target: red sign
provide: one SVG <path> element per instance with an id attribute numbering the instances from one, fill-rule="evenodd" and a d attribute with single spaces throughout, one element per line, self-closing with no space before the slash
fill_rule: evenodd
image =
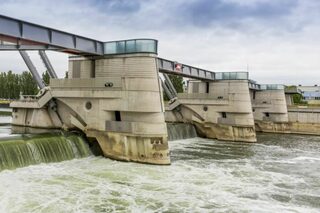
<path id="1" fill-rule="evenodd" d="M 182 70 L 182 64 L 176 63 L 175 64 L 175 70 L 180 71 Z"/>

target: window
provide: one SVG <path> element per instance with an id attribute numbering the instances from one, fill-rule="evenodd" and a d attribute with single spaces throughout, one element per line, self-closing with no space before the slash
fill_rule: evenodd
<path id="1" fill-rule="evenodd" d="M 206 93 L 209 93 L 209 82 L 206 82 Z"/>
<path id="2" fill-rule="evenodd" d="M 117 121 L 121 121 L 121 116 L 120 111 L 115 111 L 115 120 Z"/>
<path id="3" fill-rule="evenodd" d="M 221 112 L 222 118 L 227 118 L 227 116 L 226 112 Z"/>
<path id="4" fill-rule="evenodd" d="M 266 117 L 269 117 L 270 115 L 267 111 L 265 114 Z"/>

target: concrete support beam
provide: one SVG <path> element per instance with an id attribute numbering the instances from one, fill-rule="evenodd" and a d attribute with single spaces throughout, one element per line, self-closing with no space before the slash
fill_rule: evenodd
<path id="1" fill-rule="evenodd" d="M 52 78 L 58 78 L 56 72 L 55 72 L 53 67 L 52 64 L 51 64 L 49 59 L 44 50 L 39 50 L 39 54 L 45 66 L 49 73 L 51 79 Z"/>
<path id="2" fill-rule="evenodd" d="M 42 79 L 39 74 L 32 62 L 29 56 L 26 51 L 20 50 L 19 52 L 28 68 L 32 74 L 32 75 L 34 79 L 37 83 L 40 89 L 43 89 L 45 86 L 42 80 Z"/>

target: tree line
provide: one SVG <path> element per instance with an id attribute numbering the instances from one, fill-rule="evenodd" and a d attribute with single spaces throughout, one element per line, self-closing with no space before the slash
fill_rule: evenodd
<path id="1" fill-rule="evenodd" d="M 35 95 L 38 93 L 39 89 L 36 82 L 33 78 L 31 73 L 29 71 L 25 71 L 20 74 L 13 73 L 12 71 L 7 71 L 9 72 L 0 72 L 0 99 L 18 99 L 20 95 L 20 94 L 27 95 Z M 45 84 L 48 85 L 49 83 L 49 75 L 47 71 L 42 74 L 42 78 Z"/>

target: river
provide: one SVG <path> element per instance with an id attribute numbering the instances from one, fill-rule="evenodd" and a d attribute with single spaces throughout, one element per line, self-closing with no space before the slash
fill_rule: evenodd
<path id="1" fill-rule="evenodd" d="M 234 143 L 198 138 L 179 140 L 170 142 L 172 166 L 158 166 L 114 161 L 106 158 L 93 156 L 56 163 L 40 164 L 12 170 L 4 170 L 0 172 L 0 212 L 138 212 L 320 212 L 320 137 L 312 136 L 286 135 L 258 134 L 258 143 L 254 144 L 242 143 Z M 0 137 L 10 134 L 10 125 L 0 126 Z"/>

